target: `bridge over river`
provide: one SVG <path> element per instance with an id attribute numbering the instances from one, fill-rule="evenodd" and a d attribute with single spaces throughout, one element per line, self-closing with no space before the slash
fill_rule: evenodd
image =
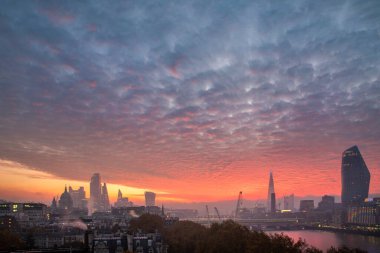
<path id="1" fill-rule="evenodd" d="M 232 220 L 236 222 L 241 225 L 254 229 L 291 229 L 302 228 L 304 225 L 304 218 L 242 218 L 220 217 L 222 218 L 214 217 L 195 217 L 197 218 L 180 219 L 183 220 L 188 220 L 205 226 L 209 226 L 213 223 L 222 223 L 223 221 Z"/>

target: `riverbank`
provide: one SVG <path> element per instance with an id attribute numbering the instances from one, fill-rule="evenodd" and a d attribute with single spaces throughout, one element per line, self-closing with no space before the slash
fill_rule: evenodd
<path id="1" fill-rule="evenodd" d="M 367 230 L 360 228 L 346 228 L 342 227 L 342 228 L 337 227 L 325 226 L 304 226 L 305 231 L 306 230 L 310 230 L 327 231 L 341 233 L 354 234 L 367 236 L 371 236 L 380 237 L 380 230 Z"/>
<path id="2" fill-rule="evenodd" d="M 306 230 L 285 230 L 269 231 L 265 231 L 266 234 L 274 234 L 276 233 L 281 234 L 281 233 L 291 238 L 295 241 L 298 241 L 300 239 L 305 240 L 307 244 L 313 246 L 326 252 L 329 248 L 333 247 L 337 248 L 339 247 L 346 246 L 350 248 L 358 248 L 366 251 L 369 253 L 376 253 L 380 252 L 380 237 L 369 235 L 365 235 L 349 233 L 338 231 L 327 231 L 314 229 L 310 230 L 304 229 Z"/>

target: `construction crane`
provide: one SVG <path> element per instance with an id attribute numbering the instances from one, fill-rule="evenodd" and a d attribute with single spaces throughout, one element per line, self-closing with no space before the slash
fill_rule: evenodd
<path id="1" fill-rule="evenodd" d="M 219 221 L 221 221 L 221 218 L 218 210 L 217 207 L 214 207 L 215 210 L 218 217 Z"/>
<path id="2" fill-rule="evenodd" d="M 208 205 L 206 205 L 207 216 L 209 224 L 210 226 L 211 224 L 211 222 L 209 212 Z"/>
<path id="3" fill-rule="evenodd" d="M 235 219 L 236 219 L 240 210 L 242 206 L 242 191 L 240 191 L 238 197 L 238 198 L 235 214 Z"/>

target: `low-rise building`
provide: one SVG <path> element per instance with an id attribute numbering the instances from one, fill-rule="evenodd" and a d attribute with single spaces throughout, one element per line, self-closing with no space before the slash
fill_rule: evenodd
<path id="1" fill-rule="evenodd" d="M 380 224 L 380 202 L 374 201 L 369 201 L 371 202 L 355 203 L 348 205 L 347 210 L 347 223 L 349 224 L 365 226 L 374 226 Z"/>

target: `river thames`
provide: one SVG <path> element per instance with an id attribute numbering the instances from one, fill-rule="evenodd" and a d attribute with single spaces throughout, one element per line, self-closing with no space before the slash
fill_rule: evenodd
<path id="1" fill-rule="evenodd" d="M 337 248 L 344 245 L 350 248 L 357 248 L 368 251 L 368 253 L 380 253 L 380 237 L 354 234 L 341 233 L 326 231 L 302 230 L 297 231 L 270 231 L 266 232 L 271 234 L 276 233 L 282 233 L 292 238 L 296 241 L 300 238 L 304 239 L 308 244 L 313 246 L 324 251 L 324 252 L 332 246 Z"/>

